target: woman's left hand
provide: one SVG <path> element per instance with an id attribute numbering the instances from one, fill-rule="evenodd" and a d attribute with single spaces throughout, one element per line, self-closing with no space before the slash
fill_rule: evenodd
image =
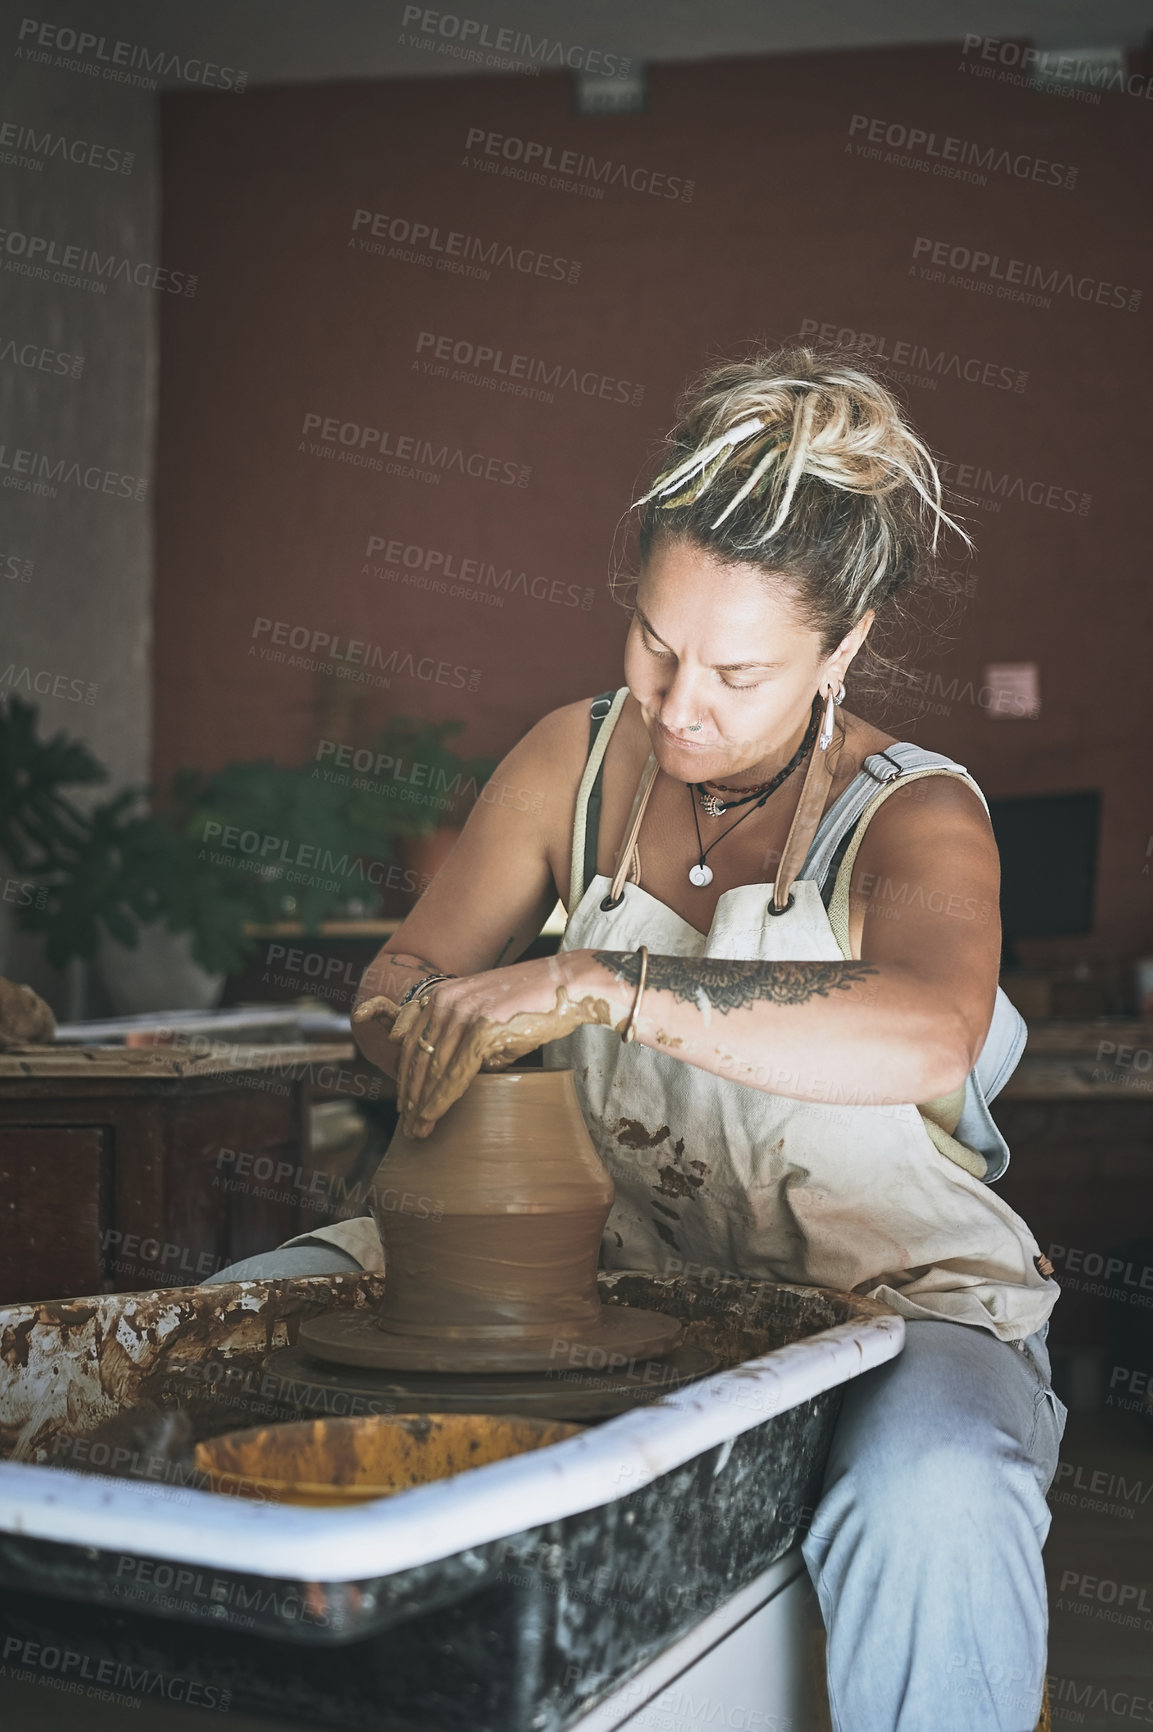
<path id="1" fill-rule="evenodd" d="M 499 1071 L 547 1041 L 559 1038 L 581 1025 L 597 1023 L 613 1026 L 613 1014 L 607 999 L 600 991 L 582 994 L 574 983 L 574 951 L 437 983 L 422 1004 L 420 995 L 399 1010 L 389 1037 L 403 1045 L 397 1073 L 397 1097 L 403 1134 L 413 1137 L 426 1137 L 437 1120 L 463 1094 L 479 1070 Z M 622 1029 L 628 1008 L 617 1012 Z"/>

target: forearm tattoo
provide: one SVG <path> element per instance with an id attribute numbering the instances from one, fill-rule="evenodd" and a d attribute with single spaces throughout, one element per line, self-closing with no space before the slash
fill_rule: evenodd
<path id="1" fill-rule="evenodd" d="M 856 961 L 767 962 L 759 960 L 649 955 L 646 991 L 665 990 L 684 1002 L 698 1003 L 702 994 L 710 1006 L 724 1013 L 761 1001 L 787 1006 L 804 1004 L 817 997 L 826 998 L 836 991 L 846 991 L 878 972 L 874 965 Z M 634 952 L 593 951 L 595 959 L 622 979 L 636 986 L 640 977 L 640 956 Z"/>
<path id="2" fill-rule="evenodd" d="M 376 957 L 364 972 L 357 995 L 359 1001 L 381 994 L 390 997 L 401 993 L 421 975 L 437 972 L 437 965 L 413 954 L 391 952 Z"/>

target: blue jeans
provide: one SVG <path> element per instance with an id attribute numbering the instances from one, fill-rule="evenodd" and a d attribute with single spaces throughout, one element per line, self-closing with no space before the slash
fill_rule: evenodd
<path id="1" fill-rule="evenodd" d="M 333 1244 L 319 1243 L 282 1247 L 244 1259 L 216 1272 L 199 1284 L 205 1285 L 262 1279 L 300 1278 L 320 1275 L 361 1271 L 361 1265 L 351 1254 Z"/>
<path id="2" fill-rule="evenodd" d="M 982 1329 L 943 1321 L 908 1321 L 902 1354 L 847 1384 L 821 1493 L 803 1548 L 827 1630 L 828 1687 L 833 1727 L 840 1732 L 1032 1732 L 1039 1717 L 1047 1654 L 1048 1608 L 1041 1553 L 1051 1520 L 1045 1496 L 1056 1469 L 1067 1409 L 1051 1391 L 1045 1327 L 1017 1348 Z"/>

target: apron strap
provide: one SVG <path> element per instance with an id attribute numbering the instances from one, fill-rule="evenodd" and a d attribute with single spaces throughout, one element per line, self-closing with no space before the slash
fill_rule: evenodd
<path id="1" fill-rule="evenodd" d="M 632 811 L 618 855 L 610 890 L 606 901 L 619 902 L 623 894 L 623 885 L 630 874 L 639 877 L 639 863 L 636 857 L 636 841 L 647 804 L 660 768 L 654 753 L 650 752 L 634 797 Z"/>
<path id="2" fill-rule="evenodd" d="M 792 886 L 805 862 L 826 806 L 844 736 L 843 731 L 838 733 L 827 751 L 822 752 L 815 746 L 811 753 L 798 803 L 777 868 L 769 911 L 780 915 L 790 906 Z"/>
<path id="3" fill-rule="evenodd" d="M 594 700 L 590 710 L 590 748 L 576 796 L 570 870 L 570 884 L 567 911 L 571 916 L 596 870 L 596 854 L 603 783 L 604 758 L 614 728 L 628 695 L 628 686 L 622 686 L 614 693 L 604 693 Z"/>

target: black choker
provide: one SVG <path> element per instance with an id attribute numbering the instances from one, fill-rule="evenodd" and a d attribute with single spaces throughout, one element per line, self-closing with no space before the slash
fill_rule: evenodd
<path id="1" fill-rule="evenodd" d="M 742 798 L 722 803 L 704 792 L 704 784 L 694 785 L 703 809 L 711 816 L 720 816 L 729 809 L 756 801 L 756 806 L 747 811 L 710 844 L 708 849 L 704 849 L 697 818 L 696 804 L 692 797 L 693 787 L 689 788 L 691 805 L 697 834 L 699 859 L 688 871 L 689 882 L 698 888 L 712 883 L 713 873 L 706 863 L 708 853 L 755 810 L 760 808 L 797 768 L 809 751 L 815 741 L 820 711 L 819 700 L 814 702 L 812 715 L 804 737 L 794 756 L 763 791 L 757 790 Z"/>

